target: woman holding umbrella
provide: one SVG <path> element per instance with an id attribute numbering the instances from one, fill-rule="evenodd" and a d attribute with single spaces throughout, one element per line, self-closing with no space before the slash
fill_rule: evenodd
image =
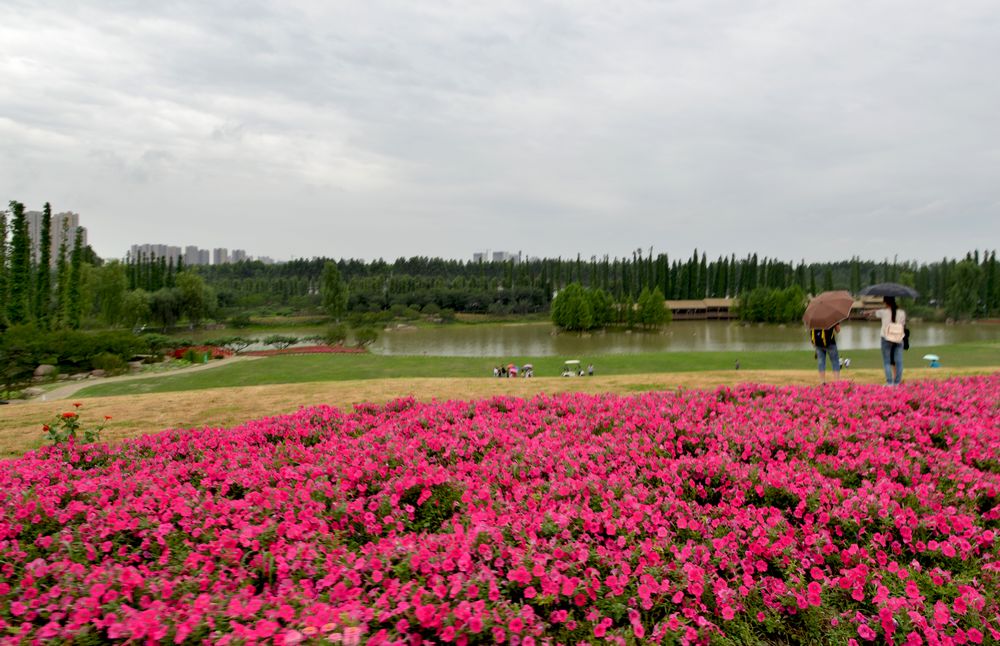
<path id="1" fill-rule="evenodd" d="M 860 295 L 883 296 L 884 307 L 865 316 L 869 318 L 878 318 L 882 321 L 881 334 L 881 347 L 885 376 L 887 385 L 899 385 L 902 380 L 904 339 L 906 335 L 906 313 L 896 305 L 896 297 L 917 298 L 918 294 L 913 288 L 896 283 L 880 283 L 861 290 Z"/>
<path id="2" fill-rule="evenodd" d="M 881 330 L 881 349 L 886 380 L 886 385 L 900 385 L 903 371 L 903 343 L 905 332 L 906 312 L 897 306 L 894 296 L 883 296 L 884 307 L 871 313 L 871 317 L 880 319 L 882 323 Z"/>

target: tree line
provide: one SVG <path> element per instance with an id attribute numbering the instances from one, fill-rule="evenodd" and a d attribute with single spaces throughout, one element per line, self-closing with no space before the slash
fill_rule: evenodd
<path id="1" fill-rule="evenodd" d="M 547 312 L 555 294 L 574 282 L 588 289 L 602 289 L 615 303 L 636 302 L 643 291 L 658 289 L 666 300 L 739 298 L 757 290 L 775 292 L 798 288 L 804 295 L 839 289 L 857 293 L 863 286 L 880 282 L 898 282 L 912 286 L 921 294 L 918 307 L 944 310 L 948 316 L 965 319 L 1000 316 L 1000 283 L 995 252 L 968 252 L 964 258 L 925 263 L 897 260 L 869 261 L 858 258 L 826 263 L 789 262 L 751 254 L 739 259 L 733 254 L 710 261 L 702 251 L 682 260 L 638 248 L 628 257 L 555 258 L 478 262 L 424 257 L 400 258 L 393 262 L 322 258 L 302 259 L 276 265 L 250 261 L 227 265 L 194 268 L 219 295 L 220 305 L 239 307 L 276 306 L 307 307 L 318 303 L 323 266 L 334 261 L 348 289 L 348 311 L 385 311 L 397 304 L 419 310 L 429 306 L 463 312 L 505 314 Z"/>
<path id="2" fill-rule="evenodd" d="M 771 304 L 787 314 L 792 296 L 836 289 L 858 292 L 865 284 L 889 281 L 909 284 L 922 294 L 911 309 L 939 309 L 956 318 L 1000 317 L 1000 285 L 995 252 L 969 252 L 964 258 L 925 263 L 898 260 L 868 261 L 859 258 L 827 263 L 794 263 L 755 254 L 719 256 L 713 260 L 697 250 L 683 259 L 639 248 L 622 257 L 530 258 L 479 262 L 416 256 L 393 261 L 325 258 L 299 259 L 270 266 L 255 260 L 215 266 L 185 266 L 170 259 L 143 255 L 104 262 L 78 238 L 70 249 L 64 242 L 50 259 L 51 207 L 45 204 L 38 255 L 33 257 L 22 203 L 11 201 L 9 211 L 0 212 L 0 320 L 0 326 L 29 322 L 45 329 L 78 329 L 86 319 L 108 327 L 172 326 L 183 320 L 192 323 L 265 308 L 312 311 L 326 309 L 324 273 L 333 264 L 343 289 L 338 296 L 347 315 L 394 312 L 439 313 L 526 314 L 550 312 L 553 297 L 573 284 L 608 296 L 620 318 L 646 294 L 660 293 L 666 300 L 741 298 L 740 315 L 750 320 L 772 320 L 759 314 Z"/>

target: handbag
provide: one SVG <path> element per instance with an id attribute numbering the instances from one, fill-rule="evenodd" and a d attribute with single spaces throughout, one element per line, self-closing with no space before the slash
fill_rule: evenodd
<path id="1" fill-rule="evenodd" d="M 908 350 L 910 346 L 910 330 L 908 327 L 904 327 L 903 348 L 904 350 Z"/>
<path id="2" fill-rule="evenodd" d="M 905 335 L 905 326 L 901 323 L 891 322 L 887 324 L 885 336 L 886 340 L 892 343 L 900 343 L 904 341 Z"/>

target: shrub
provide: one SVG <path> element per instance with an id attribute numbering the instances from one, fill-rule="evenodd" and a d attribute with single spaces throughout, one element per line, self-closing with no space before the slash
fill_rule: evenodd
<path id="1" fill-rule="evenodd" d="M 120 356 L 105 352 L 94 356 L 91 361 L 92 368 L 102 370 L 109 374 L 120 374 L 125 372 L 127 368 L 127 361 Z"/>
<path id="2" fill-rule="evenodd" d="M 250 317 L 246 314 L 237 314 L 229 319 L 228 324 L 231 327 L 240 329 L 248 327 L 252 324 Z"/>
<path id="3" fill-rule="evenodd" d="M 347 329 L 346 325 L 342 323 L 327 326 L 324 337 L 324 342 L 328 345 L 333 346 L 343 344 L 347 337 Z"/>
<path id="4" fill-rule="evenodd" d="M 278 349 L 284 349 L 298 342 L 300 338 L 293 336 L 275 334 L 264 338 L 262 342 L 266 345 L 275 347 Z"/>
<path id="5" fill-rule="evenodd" d="M 365 347 L 375 342 L 378 337 L 378 332 L 372 327 L 364 327 L 356 330 L 354 334 L 355 338 L 355 344 L 359 347 Z"/>

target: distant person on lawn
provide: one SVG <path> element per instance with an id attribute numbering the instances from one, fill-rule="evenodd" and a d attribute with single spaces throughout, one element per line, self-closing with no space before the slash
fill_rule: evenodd
<path id="1" fill-rule="evenodd" d="M 839 380 L 840 370 L 840 363 L 836 340 L 836 335 L 840 330 L 839 324 L 827 329 L 811 329 L 811 340 L 815 349 L 814 355 L 818 361 L 818 370 L 821 383 L 826 383 L 826 363 L 828 355 L 833 372 L 835 382 Z"/>

